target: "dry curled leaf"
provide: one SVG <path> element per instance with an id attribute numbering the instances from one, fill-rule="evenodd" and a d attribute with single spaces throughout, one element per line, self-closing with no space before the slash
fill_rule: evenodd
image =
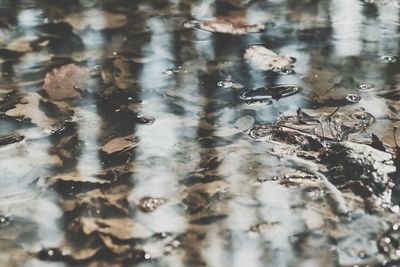
<path id="1" fill-rule="evenodd" d="M 51 100 L 58 101 L 73 98 L 81 96 L 77 90 L 78 89 L 84 88 L 90 76 L 89 71 L 87 68 L 79 66 L 75 64 L 68 64 L 54 69 L 46 74 L 44 82 L 43 88 L 46 92 Z"/>
<path id="2" fill-rule="evenodd" d="M 137 137 L 130 135 L 128 136 L 120 137 L 113 139 L 105 144 L 101 149 L 102 152 L 109 155 L 111 154 L 118 153 L 123 153 L 128 151 L 132 149 L 137 146 L 138 142 L 139 142 Z"/>
<path id="3" fill-rule="evenodd" d="M 194 20 L 185 22 L 183 26 L 186 28 L 194 29 L 198 29 L 211 32 L 225 33 L 229 34 L 238 35 L 242 35 L 248 33 L 257 33 L 265 30 L 265 25 L 258 23 L 248 24 L 243 17 L 237 16 L 239 17 L 218 17 L 213 20 Z"/>
<path id="4" fill-rule="evenodd" d="M 244 58 L 252 67 L 256 69 L 268 71 L 268 70 L 281 73 L 289 74 L 293 72 L 293 66 L 292 64 L 296 61 L 293 57 L 280 55 L 269 49 L 261 45 L 251 45 L 245 50 Z"/>

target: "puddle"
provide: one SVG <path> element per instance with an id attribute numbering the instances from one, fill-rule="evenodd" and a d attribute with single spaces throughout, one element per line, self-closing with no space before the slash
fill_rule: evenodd
<path id="1" fill-rule="evenodd" d="M 302 267 L 397 266 L 400 260 L 399 210 L 400 198 L 399 182 L 400 104 L 399 29 L 399 1 L 383 0 L 299 1 L 285 0 L 263 1 L 211 0 L 125 1 L 33 1 L 0 1 L 0 239 L 0 266 L 31 267 L 113 266 L 297 266 Z"/>

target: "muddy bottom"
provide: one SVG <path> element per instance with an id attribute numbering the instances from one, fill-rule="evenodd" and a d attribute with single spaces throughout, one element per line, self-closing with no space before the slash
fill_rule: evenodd
<path id="1" fill-rule="evenodd" d="M 357 0 L 301 0 L 247 1 L 243 0 L 87 1 L 10 1 L 0 2 L 0 266 L 30 267 L 173 266 L 242 266 L 301 267 L 400 266 L 400 129 L 400 113 L 399 2 L 394 0 L 361 1 Z"/>

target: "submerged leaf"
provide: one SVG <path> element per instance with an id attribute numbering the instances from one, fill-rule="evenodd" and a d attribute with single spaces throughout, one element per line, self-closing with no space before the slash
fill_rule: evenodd
<path id="1" fill-rule="evenodd" d="M 127 24 L 128 20 L 126 15 L 122 14 L 112 13 L 104 10 L 100 11 L 96 9 L 91 9 L 84 12 L 79 13 L 75 13 L 66 17 L 64 20 L 70 24 L 76 29 L 83 30 L 88 27 L 92 29 L 97 31 L 105 29 L 109 29 L 118 28 L 123 26 Z"/>
<path id="2" fill-rule="evenodd" d="M 76 219 L 72 225 L 70 225 L 70 229 L 77 232 L 82 231 L 86 235 L 90 235 L 94 234 L 101 235 L 106 235 L 121 240 L 144 239 L 151 237 L 152 233 L 147 230 L 143 227 L 139 225 L 134 224 L 132 220 L 128 218 L 114 218 L 106 219 L 85 217 L 81 217 Z"/>
<path id="3" fill-rule="evenodd" d="M 373 134 L 372 133 L 371 140 L 371 146 L 374 148 L 384 152 L 388 152 L 387 151 L 382 141 L 377 135 Z"/>
<path id="4" fill-rule="evenodd" d="M 49 117 L 40 109 L 39 105 L 42 98 L 39 94 L 35 93 L 30 93 L 21 99 L 21 103 L 16 105 L 15 108 L 6 111 L 5 115 L 7 116 L 19 118 L 30 119 L 32 123 L 42 128 L 46 129 L 50 129 L 56 122 L 56 120 Z"/>
<path id="5" fill-rule="evenodd" d="M 0 136 L 0 146 L 6 145 L 19 142 L 23 140 L 24 138 L 25 137 L 18 134 L 9 134 L 11 135 Z"/>
<path id="6" fill-rule="evenodd" d="M 87 68 L 79 66 L 75 64 L 68 64 L 54 69 L 46 74 L 44 83 L 43 88 L 46 92 L 51 100 L 55 100 L 56 101 L 79 97 L 80 95 L 77 89 L 84 88 L 90 76 L 89 71 Z"/>
<path id="7" fill-rule="evenodd" d="M 101 149 L 102 152 L 109 155 L 111 154 L 118 153 L 123 153 L 128 151 L 136 147 L 139 141 L 138 138 L 132 135 L 121 137 L 120 137 L 113 139 L 105 144 Z"/>
<path id="8" fill-rule="evenodd" d="M 245 91 L 240 96 L 241 99 L 247 102 L 255 102 L 264 101 L 272 99 L 278 100 L 281 98 L 287 97 L 297 93 L 301 90 L 299 87 L 295 85 L 277 85 L 279 86 L 263 87 L 259 88 Z"/>
<path id="9" fill-rule="evenodd" d="M 97 178 L 93 176 L 83 176 L 76 172 L 71 172 L 67 173 L 56 175 L 48 179 L 49 184 L 54 184 L 60 182 L 69 182 L 80 183 L 101 184 L 108 184 L 112 182 L 112 181 Z"/>
<path id="10" fill-rule="evenodd" d="M 284 74 L 291 74 L 293 71 L 293 64 L 296 60 L 293 57 L 280 55 L 262 45 L 251 45 L 245 50 L 244 58 L 252 67 L 256 69 L 268 71 L 268 70 Z"/>
<path id="11" fill-rule="evenodd" d="M 194 29 L 198 29 L 211 32 L 226 33 L 226 34 L 241 35 L 248 33 L 258 33 L 265 30 L 265 25 L 259 23 L 249 24 L 246 22 L 244 17 L 218 17 L 213 20 L 194 20 L 185 22 L 183 26 L 186 28 Z"/>
<path id="12" fill-rule="evenodd" d="M 191 213 L 196 213 L 204 209 L 217 199 L 218 199 L 220 195 L 226 191 L 228 187 L 227 183 L 223 181 L 215 181 L 210 183 L 200 184 L 196 184 L 192 186 L 187 190 L 185 198 L 184 197 L 183 202 L 187 207 L 188 211 Z"/>
<path id="13" fill-rule="evenodd" d="M 117 188 L 119 187 L 106 190 L 96 189 L 83 193 L 75 195 L 71 198 L 65 200 L 62 204 L 65 211 L 72 211 L 78 208 L 85 208 L 83 209 L 93 208 L 93 210 L 98 210 L 104 207 L 110 207 L 123 212 L 124 213 L 129 213 L 129 207 L 127 199 L 127 194 L 123 191 L 127 191 L 125 187 Z"/>

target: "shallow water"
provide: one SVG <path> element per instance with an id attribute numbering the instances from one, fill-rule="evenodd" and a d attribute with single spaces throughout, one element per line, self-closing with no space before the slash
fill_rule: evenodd
<path id="1" fill-rule="evenodd" d="M 155 1 L 0 1 L 0 141 L 10 134 L 13 141 L 0 142 L 0 265 L 36 267 L 98 266 L 397 266 L 400 259 L 398 229 L 392 225 L 399 221 L 399 190 L 394 187 L 391 197 L 384 194 L 366 197 L 352 189 L 356 184 L 340 184 L 331 165 L 297 155 L 300 149 L 271 139 L 270 126 L 284 116 L 295 116 L 298 107 L 314 114 L 331 114 L 340 107 L 332 118 L 353 129 L 348 137 L 350 142 L 369 144 L 374 133 L 389 147 L 394 148 L 400 134 L 393 133 L 400 117 L 399 1 L 315 0 L 247 1 L 243 0 Z M 222 33 L 199 29 L 197 23 L 218 17 L 242 17 L 246 23 L 265 25 L 265 30 L 240 34 Z M 260 70 L 244 58 L 246 49 L 253 44 L 262 44 L 294 65 L 278 69 Z M 79 64 L 80 79 L 70 73 L 62 75 L 61 84 L 80 80 L 69 88 L 75 95 L 70 99 L 55 99 L 44 87 L 54 88 L 58 78 L 52 70 L 69 65 L 72 73 Z M 389 172 L 394 185 L 398 185 L 391 153 L 376 154 L 377 161 L 367 161 L 382 178 Z M 295 91 L 275 91 L 282 85 L 295 86 Z M 373 117 L 366 128 L 360 126 L 366 115 Z M 104 146 L 117 137 L 127 137 L 116 144 Z M 375 185 L 361 184 L 362 188 L 375 189 Z M 183 23 L 197 19 L 195 26 Z"/>

